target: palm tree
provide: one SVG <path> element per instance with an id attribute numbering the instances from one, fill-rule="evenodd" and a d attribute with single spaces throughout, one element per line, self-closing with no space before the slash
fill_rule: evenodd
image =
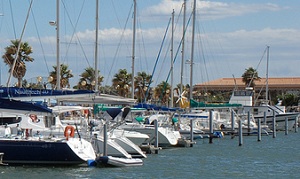
<path id="1" fill-rule="evenodd" d="M 71 70 L 68 69 L 68 65 L 62 64 L 61 63 L 60 71 L 61 69 L 60 78 L 60 88 L 70 88 L 69 78 L 72 78 L 73 77 L 73 73 L 72 75 Z M 57 75 L 56 70 L 57 72 L 57 66 L 53 66 L 54 71 L 52 71 L 50 72 L 50 76 L 51 76 L 53 80 L 50 82 L 52 86 L 53 90 L 56 84 L 57 78 L 56 73 Z"/>
<path id="2" fill-rule="evenodd" d="M 87 68 L 86 68 L 84 72 L 80 75 L 81 77 L 78 84 L 78 89 L 81 89 L 94 90 L 95 82 L 95 69 L 91 68 L 93 67 L 89 67 Z M 98 75 L 98 81 L 97 79 L 98 83 L 99 88 L 101 84 L 101 83 L 103 80 L 103 76 Z M 100 73 L 99 69 L 98 71 L 98 74 Z"/>
<path id="3" fill-rule="evenodd" d="M 161 103 L 161 105 L 165 105 L 167 106 L 169 101 L 171 86 L 166 82 L 164 81 L 160 83 L 154 90 L 154 95 L 155 101 L 157 101 Z"/>
<path id="4" fill-rule="evenodd" d="M 29 55 L 33 52 L 31 46 L 29 46 L 28 42 L 20 42 L 20 40 L 11 40 L 11 45 L 6 47 L 5 50 L 5 54 L 1 57 L 4 59 L 4 63 L 10 67 L 9 72 L 10 74 L 13 70 L 13 77 L 17 78 L 18 80 L 18 87 L 22 87 L 22 80 L 26 73 L 26 66 L 25 62 L 32 62 L 35 60 Z M 19 51 L 18 51 L 18 47 L 20 47 Z M 14 66 L 14 62 L 15 60 L 15 64 Z"/>
<path id="5" fill-rule="evenodd" d="M 149 85 L 152 81 L 151 82 L 152 75 L 149 75 L 145 72 L 138 72 L 136 77 L 135 78 L 135 95 L 139 102 L 147 101 L 150 98 L 149 96 L 148 99 L 145 99 L 145 93 L 147 89 L 149 86 Z"/>
<path id="6" fill-rule="evenodd" d="M 131 79 L 132 75 L 127 73 L 127 70 L 125 69 L 121 69 L 120 68 L 119 73 L 115 74 L 113 80 L 112 78 L 113 87 L 117 90 L 119 95 L 124 97 L 128 97 L 127 95 L 129 94 L 129 90 L 131 86 Z"/>
<path id="7" fill-rule="evenodd" d="M 242 76 L 242 80 L 248 88 L 249 87 L 254 87 L 255 85 L 255 81 L 257 81 L 261 79 L 258 75 L 258 72 L 252 67 L 247 68 L 249 69 L 245 69 L 245 71 L 243 75 Z"/>

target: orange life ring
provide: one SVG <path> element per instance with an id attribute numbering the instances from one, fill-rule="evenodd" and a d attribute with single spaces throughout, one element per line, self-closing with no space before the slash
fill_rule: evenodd
<path id="1" fill-rule="evenodd" d="M 75 133 L 75 128 L 72 126 L 69 125 L 65 127 L 64 135 L 68 141 L 69 137 L 74 137 Z"/>

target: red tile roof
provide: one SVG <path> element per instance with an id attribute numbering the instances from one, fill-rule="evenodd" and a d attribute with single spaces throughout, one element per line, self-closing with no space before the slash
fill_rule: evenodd
<path id="1" fill-rule="evenodd" d="M 200 88 L 200 89 L 221 90 L 233 90 L 235 86 L 236 87 L 240 89 L 241 89 L 245 88 L 245 84 L 242 80 L 242 78 L 222 78 L 218 79 L 207 82 L 200 84 L 196 84 L 195 86 L 195 90 Z M 287 77 L 285 78 L 281 77 L 277 77 L 275 78 L 268 78 L 268 85 L 270 90 L 275 89 L 283 89 L 300 90 L 300 77 Z M 262 78 L 258 81 L 255 81 L 255 88 L 261 88 L 266 86 L 266 78 Z"/>

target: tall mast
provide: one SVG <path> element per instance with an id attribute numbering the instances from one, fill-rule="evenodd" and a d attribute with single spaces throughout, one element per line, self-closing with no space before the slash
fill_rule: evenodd
<path id="1" fill-rule="evenodd" d="M 184 8 L 183 15 L 183 30 L 182 45 L 182 53 L 181 68 L 180 83 L 180 94 L 184 93 L 183 92 L 183 74 L 184 58 L 184 50 L 185 38 L 185 34 L 186 18 L 186 0 L 184 0 L 183 7 Z"/>
<path id="2" fill-rule="evenodd" d="M 171 97 L 170 107 L 173 107 L 174 94 L 173 89 L 173 74 L 174 76 L 173 71 L 174 66 L 173 53 L 173 48 L 174 32 L 174 10 L 173 8 L 172 17 L 172 30 L 171 35 L 172 33 L 171 38 L 171 85 L 170 83 L 171 89 L 170 93 Z"/>
<path id="3" fill-rule="evenodd" d="M 95 90 L 97 93 L 98 89 L 98 12 L 99 0 L 96 0 L 96 25 L 95 29 L 96 27 L 95 34 L 95 61 L 94 59 L 95 63 L 94 61 L 95 65 Z"/>
<path id="4" fill-rule="evenodd" d="M 10 83 L 11 76 L 13 76 L 14 69 L 18 58 L 19 58 L 20 47 L 21 45 L 23 36 L 25 32 L 25 29 L 27 25 L 28 20 L 32 5 L 33 1 L 34 0 L 31 0 L 29 9 L 28 9 L 26 18 L 22 31 L 21 36 L 19 40 L 19 44 L 18 45 L 17 50 L 14 61 L 12 65 L 10 75 L 9 75 L 7 83 L 7 87 L 9 87 L 9 83 Z M 19 79 L 18 81 L 18 85 L 21 85 L 18 87 L 22 87 L 22 80 L 19 84 Z"/>
<path id="5" fill-rule="evenodd" d="M 136 26 L 136 0 L 134 0 L 134 12 L 133 27 L 133 37 L 132 52 L 132 87 L 131 89 L 132 97 L 134 100 L 134 69 L 135 53 L 135 42 Z"/>
<path id="6" fill-rule="evenodd" d="M 193 13 L 193 18 L 192 33 L 192 40 L 191 53 L 190 68 L 190 97 L 188 98 L 192 99 L 193 85 L 193 69 L 194 53 L 194 40 L 195 28 L 196 12 L 196 0 L 194 0 Z"/>
<path id="7" fill-rule="evenodd" d="M 268 90 L 269 92 L 268 85 L 268 73 L 269 59 L 269 47 L 271 46 L 267 46 L 267 62 L 266 77 L 266 102 L 269 103 L 268 100 L 268 92 L 269 94 Z"/>
<path id="8" fill-rule="evenodd" d="M 60 72 L 61 74 L 60 69 L 60 65 L 59 54 L 60 56 L 59 50 L 60 52 L 59 47 L 60 40 L 59 37 L 59 5 L 60 1 L 58 0 L 56 2 L 56 7 L 57 5 L 56 10 L 56 38 L 57 42 L 56 43 L 57 53 L 56 55 L 57 61 L 56 78 L 56 89 L 60 90 Z"/>

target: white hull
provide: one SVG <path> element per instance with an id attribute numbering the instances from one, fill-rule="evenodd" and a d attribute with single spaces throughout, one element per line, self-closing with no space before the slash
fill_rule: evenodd
<path id="1" fill-rule="evenodd" d="M 107 150 L 107 155 L 115 157 L 130 158 L 132 158 L 132 156 L 123 148 L 117 143 L 113 140 L 109 138 L 107 140 L 106 152 Z M 95 152 L 99 155 L 103 155 L 104 153 L 104 141 L 103 137 L 99 136 L 96 137 L 98 138 L 93 137 L 92 140 L 92 141 L 94 148 Z"/>
<path id="2" fill-rule="evenodd" d="M 158 127 L 158 143 L 159 147 L 169 147 L 174 146 L 178 144 L 178 139 L 182 138 L 179 132 L 167 127 Z M 149 137 L 150 138 L 146 140 L 145 143 L 154 144 L 155 138 L 155 128 L 151 125 L 143 125 L 131 123 L 127 123 L 126 125 L 120 126 L 122 129 L 130 131 L 130 130 L 139 132 L 145 134 L 147 134 Z"/>
<path id="3" fill-rule="evenodd" d="M 115 134 L 113 135 L 119 136 L 123 136 L 127 138 L 131 141 L 138 146 L 141 146 L 144 142 L 145 144 L 145 141 L 149 139 L 149 136 L 145 134 L 139 132 L 133 131 L 129 131 L 121 129 L 114 129 L 112 132 Z"/>
<path id="4" fill-rule="evenodd" d="M 102 157 L 98 157 L 96 160 L 97 163 L 102 164 L 109 165 L 117 167 L 124 167 L 135 166 L 139 166 L 143 165 L 143 161 L 140 159 L 133 159 L 121 158 L 109 156 L 100 156 Z"/>
<path id="5" fill-rule="evenodd" d="M 123 149 L 133 157 L 136 158 L 147 158 L 147 157 L 140 148 L 128 139 L 125 137 L 120 136 L 116 137 L 117 136 L 111 136 L 110 138 L 115 142 L 120 145 Z"/>

